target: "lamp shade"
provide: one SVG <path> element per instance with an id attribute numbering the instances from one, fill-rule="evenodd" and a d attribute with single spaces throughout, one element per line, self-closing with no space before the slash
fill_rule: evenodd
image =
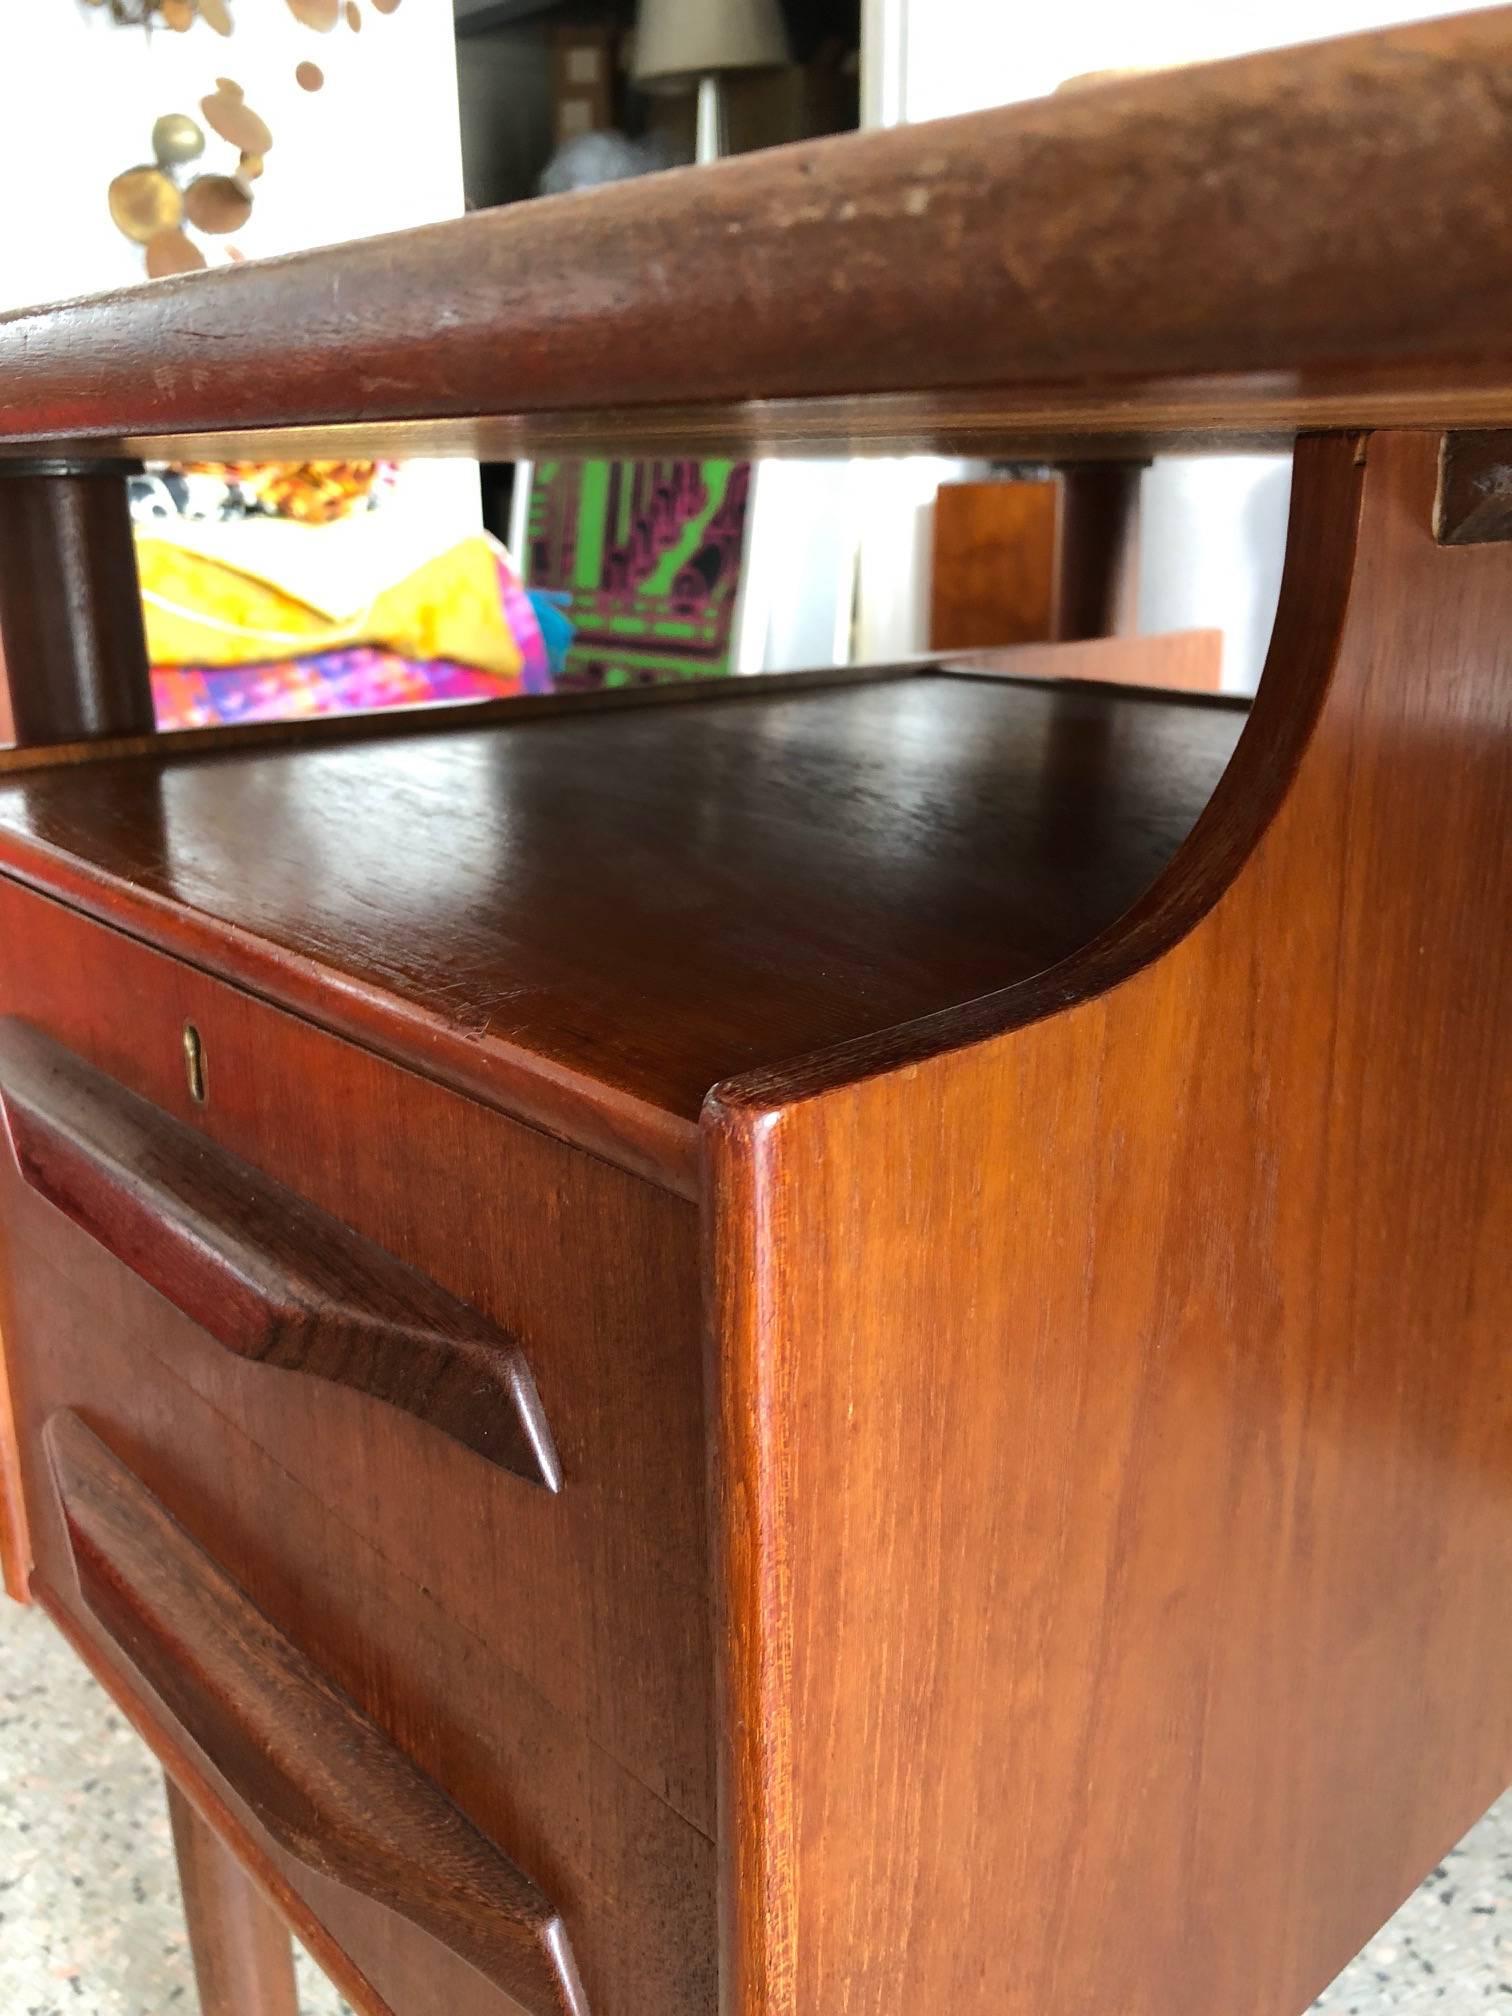
<path id="1" fill-rule="evenodd" d="M 634 74 L 640 84 L 673 86 L 725 71 L 778 66 L 789 61 L 789 44 L 779 0 L 641 0 L 637 28 Z"/>

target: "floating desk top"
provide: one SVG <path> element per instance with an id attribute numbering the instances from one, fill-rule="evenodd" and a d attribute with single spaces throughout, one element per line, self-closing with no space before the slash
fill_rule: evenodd
<path id="1" fill-rule="evenodd" d="M 174 279 L 0 320 L 0 438 L 12 453 L 91 441 L 102 451 L 207 457 L 467 453 L 504 458 L 548 452 L 865 451 L 980 445 L 1051 455 L 1284 442 L 1298 430 L 1344 426 L 1497 426 L 1512 420 L 1512 256 L 1504 193 L 1512 186 L 1512 10 L 1503 10 L 1111 84 L 950 121 L 800 145 L 302 255 Z"/>
<path id="2" fill-rule="evenodd" d="M 309 974 L 323 973 L 320 1014 L 487 1097 L 691 1189 L 695 1183 L 699 1108 L 714 1083 L 1004 988 L 1077 949 L 1141 895 L 1186 836 L 1221 775 L 1246 717 L 1242 704 L 1111 689 L 926 673 L 781 694 L 766 680 L 655 706 L 605 709 L 588 696 L 549 715 L 413 732 L 392 719 L 384 739 L 176 757 L 170 736 L 157 757 L 38 769 L 0 782 L 0 866 L 19 876 L 67 876 L 80 902 L 195 958 L 213 942 L 211 963 L 301 1007 Z"/>

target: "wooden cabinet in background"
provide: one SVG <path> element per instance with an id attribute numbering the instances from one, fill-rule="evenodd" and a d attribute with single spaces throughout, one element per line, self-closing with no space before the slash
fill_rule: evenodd
<path id="1" fill-rule="evenodd" d="M 941 484 L 934 504 L 930 650 L 970 650 L 1049 640 L 1051 629 L 1054 577 L 1057 494 L 1054 482 L 1001 480 Z"/>

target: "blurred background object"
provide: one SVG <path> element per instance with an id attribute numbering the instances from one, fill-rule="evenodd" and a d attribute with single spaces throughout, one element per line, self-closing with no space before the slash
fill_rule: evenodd
<path id="1" fill-rule="evenodd" d="M 724 0 L 720 6 L 710 6 L 707 0 L 641 0 L 636 34 L 634 75 L 641 88 L 655 90 L 697 90 L 696 160 L 707 163 L 729 151 L 724 90 L 727 73 L 778 68 L 790 61 L 789 41 L 778 0 Z"/>

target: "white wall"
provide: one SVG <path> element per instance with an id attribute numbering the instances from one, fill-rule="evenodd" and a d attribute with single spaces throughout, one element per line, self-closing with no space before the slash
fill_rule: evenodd
<path id="1" fill-rule="evenodd" d="M 118 234 L 106 209 L 106 185 L 120 170 L 151 160 L 150 132 L 158 114 L 179 109 L 205 123 L 198 107 L 220 74 L 234 77 L 275 136 L 250 221 L 230 239 L 249 257 L 329 243 L 458 214 L 463 207 L 454 36 L 449 0 L 409 0 L 388 18 L 367 7 L 363 31 L 317 35 L 297 23 L 280 0 L 238 0 L 238 31 L 227 40 L 200 23 L 185 34 L 114 27 L 104 11 L 69 0 L 6 0 L 0 7 L 0 184 L 7 192 L 0 271 L 0 305 L 12 307 L 125 284 L 142 277 L 141 253 Z M 303 58 L 319 63 L 328 80 L 322 92 L 306 93 L 294 82 L 294 66 Z M 207 131 L 209 146 L 200 167 L 230 172 L 236 152 Z"/>
<path id="2" fill-rule="evenodd" d="M 927 650 L 934 498 L 941 483 L 962 478 L 982 466 L 944 457 L 914 456 L 757 465 L 743 587 L 743 618 L 736 660 L 739 671 L 786 670 L 829 664 L 889 662 Z M 906 0 L 862 0 L 861 124 L 870 128 L 901 123 L 907 98 Z"/>
<path id="3" fill-rule="evenodd" d="M 1206 60 L 1470 9 L 1476 0 L 1168 0 L 1063 0 L 1056 7 L 1007 5 L 1004 0 L 869 0 L 872 32 L 885 38 L 891 106 L 896 117 L 914 122 L 1046 94 L 1070 77 L 1099 70 L 1160 67 Z M 1202 459 L 1161 458 L 1143 483 L 1139 618 L 1142 631 L 1215 625 L 1225 630 L 1225 684 L 1235 690 L 1252 691 L 1261 671 L 1275 606 L 1286 524 L 1289 458 L 1251 456 Z M 886 591 L 895 633 L 917 628 L 929 584 L 917 578 L 913 618 L 899 619 L 900 585 L 893 577 Z"/>
<path id="4" fill-rule="evenodd" d="M 141 250 L 120 236 L 107 213 L 107 184 L 120 171 L 151 160 L 151 126 L 164 111 L 185 111 L 205 126 L 199 103 L 222 75 L 233 77 L 275 136 L 249 223 L 229 239 L 250 258 L 344 240 L 456 215 L 463 208 L 454 33 L 450 0 L 408 0 L 387 18 L 366 5 L 363 32 L 319 35 L 299 26 L 281 0 L 236 0 L 237 32 L 222 39 L 201 22 L 184 34 L 115 27 L 103 11 L 66 0 L 0 0 L 0 187 L 7 191 L 0 234 L 0 310 L 136 283 L 143 278 Z M 460 531 L 479 522 L 474 465 L 412 465 L 405 478 L 410 500 L 453 515 Z M 304 58 L 319 63 L 327 79 L 324 90 L 308 94 L 294 82 L 294 66 Z M 231 171 L 236 152 L 207 130 L 206 170 Z"/>
<path id="5" fill-rule="evenodd" d="M 1495 0 L 1142 0 L 1065 0 L 1057 7 L 1019 7 L 996 0 L 903 0 L 908 42 L 905 117 L 916 121 L 1047 94 L 1069 77 L 1097 70 L 1163 67 L 1225 58 L 1262 49 L 1333 37 L 1384 25 L 1471 11 Z"/>

